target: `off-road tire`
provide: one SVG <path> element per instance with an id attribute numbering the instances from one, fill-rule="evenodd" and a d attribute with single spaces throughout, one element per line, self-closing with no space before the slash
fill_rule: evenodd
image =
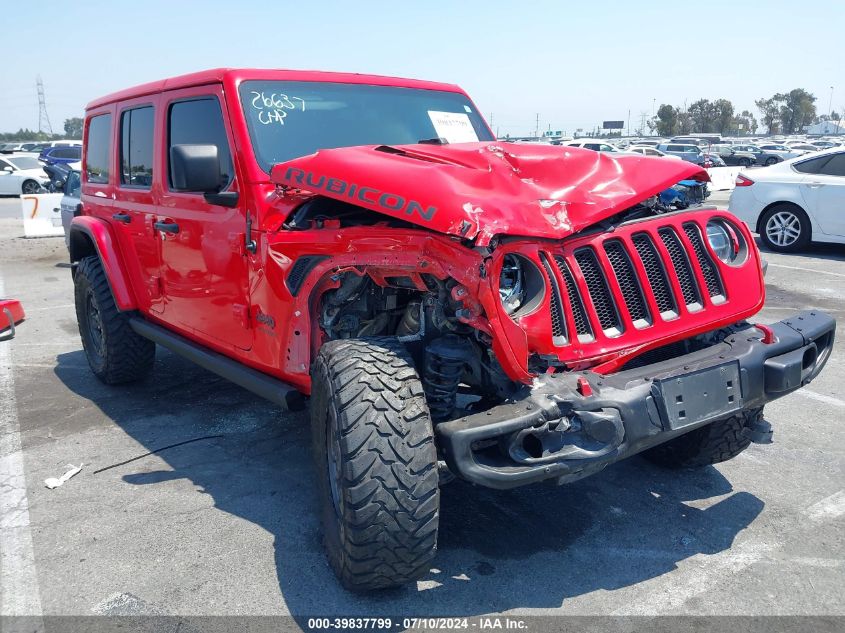
<path id="1" fill-rule="evenodd" d="M 713 422 L 644 452 L 643 456 L 651 462 L 669 468 L 695 468 L 726 461 L 737 456 L 751 444 L 752 426 L 761 417 L 764 409 L 760 408 L 742 412 L 736 415 Z"/>
<path id="2" fill-rule="evenodd" d="M 404 346 L 393 337 L 329 341 L 322 346 L 312 369 L 311 417 L 313 448 L 317 469 L 324 542 L 330 564 L 346 589 L 358 591 L 396 587 L 425 575 L 436 553 L 439 516 L 438 467 L 432 424 L 421 381 Z M 331 481 L 336 482 L 333 496 Z"/>
<path id="3" fill-rule="evenodd" d="M 92 372 L 103 382 L 110 385 L 132 382 L 145 377 L 153 367 L 155 354 L 155 344 L 134 332 L 130 327 L 128 314 L 119 311 L 116 306 L 102 264 L 97 256 L 88 256 L 79 261 L 74 277 L 77 320 L 84 350 Z"/>

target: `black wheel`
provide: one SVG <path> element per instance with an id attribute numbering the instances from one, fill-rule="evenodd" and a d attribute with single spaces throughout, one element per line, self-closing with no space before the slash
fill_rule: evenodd
<path id="1" fill-rule="evenodd" d="M 770 166 L 775 164 L 779 162 L 777 158 L 773 156 L 771 156 L 766 159 L 765 164 L 766 166 Z"/>
<path id="2" fill-rule="evenodd" d="M 41 188 L 40 184 L 34 180 L 25 180 L 22 184 L 21 190 L 22 194 L 29 195 L 37 193 Z"/>
<path id="3" fill-rule="evenodd" d="M 713 422 L 644 452 L 643 456 L 650 461 L 659 465 L 670 468 L 687 468 L 704 466 L 722 462 L 737 456 L 751 444 L 752 426 L 758 419 L 762 418 L 762 408 L 743 412 L 737 415 Z"/>
<path id="4" fill-rule="evenodd" d="M 739 162 L 740 166 L 741 166 L 746 168 L 751 166 L 751 162 L 748 158 L 743 158 L 742 160 L 741 158 Z"/>
<path id="5" fill-rule="evenodd" d="M 129 315 L 118 310 L 113 299 L 104 270 L 98 256 L 88 256 L 79 262 L 74 276 L 76 313 L 84 350 L 93 373 L 106 384 L 120 384 L 142 379 L 152 369 L 155 353 L 155 344 L 135 333 L 129 325 Z"/>
<path id="6" fill-rule="evenodd" d="M 436 552 L 439 515 L 439 479 L 433 429 L 421 382 L 404 346 L 394 338 L 332 340 L 321 348 L 312 370 L 311 422 L 325 545 L 329 562 L 344 586 L 354 591 L 396 587 L 425 575 Z"/>
<path id="7" fill-rule="evenodd" d="M 810 241 L 811 229 L 809 219 L 805 212 L 798 206 L 790 203 L 782 203 L 774 206 L 764 213 L 759 222 L 759 234 L 764 244 L 771 250 L 779 252 L 796 252 L 807 246 Z"/>

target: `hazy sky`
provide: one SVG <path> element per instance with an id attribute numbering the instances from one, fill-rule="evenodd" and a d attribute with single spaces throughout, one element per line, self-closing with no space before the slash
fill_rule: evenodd
<path id="1" fill-rule="evenodd" d="M 833 85 L 833 110 L 845 110 L 845 1 L 709 0 L 702 2 L 628 1 L 530 2 L 365 1 L 206 0 L 202 2 L 172 0 L 98 1 L 2 0 L 3 59 L 0 63 L 0 132 L 38 126 L 36 75 L 43 77 L 52 129 L 61 132 L 64 118 L 81 115 L 87 101 L 120 88 L 201 69 L 222 66 L 334 70 L 396 75 L 457 83 L 467 90 L 500 134 L 531 134 L 539 112 L 540 129 L 587 130 L 607 119 L 629 119 L 635 128 L 643 112 L 650 116 L 654 102 L 680 104 L 702 98 L 729 98 L 738 110 L 754 108 L 754 99 L 801 86 L 817 96 L 818 111 L 826 113 Z"/>

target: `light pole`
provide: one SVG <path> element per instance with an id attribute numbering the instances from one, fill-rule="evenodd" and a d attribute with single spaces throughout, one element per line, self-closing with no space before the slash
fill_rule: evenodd
<path id="1" fill-rule="evenodd" d="M 829 104 L 828 119 L 830 119 L 830 116 L 832 112 L 832 102 L 834 87 L 830 85 L 830 95 Z"/>

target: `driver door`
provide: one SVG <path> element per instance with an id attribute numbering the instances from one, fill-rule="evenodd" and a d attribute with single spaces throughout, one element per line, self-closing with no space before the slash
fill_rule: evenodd
<path id="1" fill-rule="evenodd" d="M 221 86 L 216 85 L 163 93 L 161 102 L 165 118 L 162 158 L 166 166 L 162 173 L 162 193 L 154 226 L 161 241 L 161 282 L 165 305 L 164 319 L 175 326 L 219 346 L 251 349 L 252 331 L 249 325 L 248 268 L 246 253 L 242 249 L 245 231 L 246 209 L 244 195 L 233 209 L 209 202 L 201 192 L 179 191 L 173 185 L 170 148 L 176 145 L 217 145 L 220 162 L 220 192 L 238 192 L 241 187 L 234 161 L 233 142 L 227 126 Z"/>

